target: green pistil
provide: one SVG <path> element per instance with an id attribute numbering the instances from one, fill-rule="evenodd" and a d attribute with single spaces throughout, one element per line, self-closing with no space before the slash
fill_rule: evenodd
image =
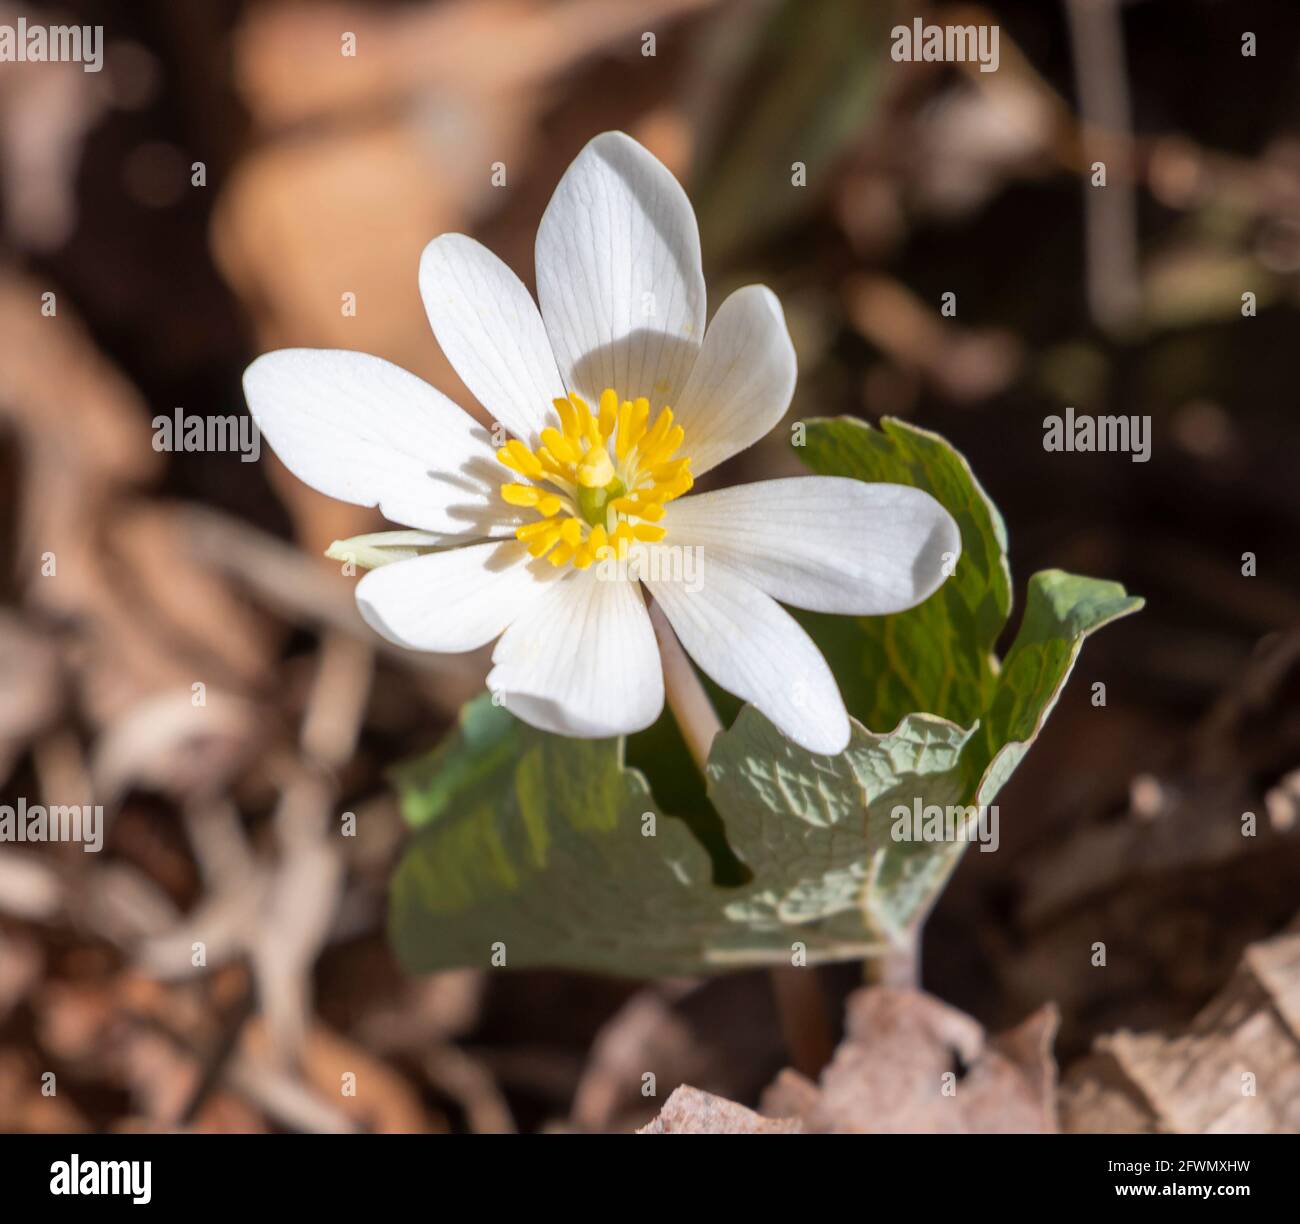
<path id="1" fill-rule="evenodd" d="M 616 477 L 601 488 L 590 488 L 579 486 L 577 492 L 577 499 L 579 511 L 590 526 L 604 526 L 606 521 L 606 507 L 610 501 L 626 494 L 625 485 Z"/>

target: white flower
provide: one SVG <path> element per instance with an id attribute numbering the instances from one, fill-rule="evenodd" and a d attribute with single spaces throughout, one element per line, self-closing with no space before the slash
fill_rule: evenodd
<path id="1" fill-rule="evenodd" d="M 489 433 L 435 388 L 388 362 L 356 352 L 296 349 L 265 354 L 248 368 L 243 384 L 256 424 L 291 471 L 321 493 L 369 507 L 414 530 L 355 541 L 363 563 L 387 562 L 363 577 L 355 592 L 365 620 L 387 639 L 414 650 L 461 653 L 497 640 L 488 685 L 522 719 L 544 730 L 581 737 L 615 736 L 648 727 L 664 705 L 663 673 L 642 587 L 648 590 L 699 667 L 723 688 L 756 705 L 787 736 L 812 752 L 839 753 L 849 741 L 849 721 L 835 681 L 821 653 L 781 603 L 830 613 L 876 615 L 908 609 L 934 592 L 961 546 L 957 525 L 932 497 L 915 488 L 826 477 L 777 479 L 687 496 L 694 480 L 759 439 L 781 421 L 793 393 L 797 364 L 778 300 L 765 286 L 742 287 L 721 303 L 707 329 L 698 229 L 690 202 L 672 175 L 635 141 L 616 131 L 592 139 L 562 177 L 535 240 L 539 307 L 516 275 L 481 244 L 456 233 L 437 238 L 423 251 L 418 282 L 434 334 L 460 378 L 512 438 L 495 450 Z M 648 545 L 703 559 L 695 579 L 608 564 Z"/>

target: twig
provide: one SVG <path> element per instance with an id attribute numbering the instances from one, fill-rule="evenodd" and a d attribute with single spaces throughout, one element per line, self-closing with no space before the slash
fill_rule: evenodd
<path id="1" fill-rule="evenodd" d="M 246 986 L 226 1022 L 220 1038 L 204 1060 L 199 1078 L 185 1104 L 177 1116 L 177 1124 L 184 1127 L 192 1124 L 210 1095 L 224 1079 L 228 1063 L 239 1047 L 245 1026 L 257 1009 L 253 991 Z"/>
<path id="2" fill-rule="evenodd" d="M 813 1078 L 831 1058 L 834 1042 L 824 996 L 814 967 L 779 966 L 770 970 L 770 978 L 782 1033 L 795 1068 Z M 650 612 L 662 659 L 666 699 L 697 767 L 704 773 L 712 743 L 722 726 L 697 675 L 661 608 L 652 602 Z"/>

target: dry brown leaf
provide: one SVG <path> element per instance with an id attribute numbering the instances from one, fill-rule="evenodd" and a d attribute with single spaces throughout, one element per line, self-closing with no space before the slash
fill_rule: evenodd
<path id="1" fill-rule="evenodd" d="M 318 1022 L 307 1035 L 302 1058 L 305 1086 L 354 1125 L 378 1133 L 429 1133 L 446 1129 L 444 1124 L 427 1114 L 414 1090 L 404 1077 L 365 1050 Z M 270 1055 L 273 1043 L 269 1031 L 257 1016 L 247 1026 L 242 1050 L 247 1060 L 258 1065 L 274 1065 Z"/>
<path id="2" fill-rule="evenodd" d="M 1050 1048 L 1056 1022 L 1054 1009 L 1044 1008 L 1007 1035 L 989 1040 L 977 1021 L 919 991 L 874 986 L 857 991 L 847 1002 L 846 1037 L 822 1075 L 817 1100 L 800 1115 L 810 1133 L 1045 1133 L 1056 1130 L 1052 1104 L 1055 1071 Z"/>
<path id="3" fill-rule="evenodd" d="M 0 78 L 0 191 L 3 197 L 5 230 L 18 246 L 46 252 L 62 245 L 72 233 L 76 220 L 76 181 L 85 137 L 106 110 L 110 91 L 96 73 L 87 73 L 79 62 L 8 63 Z M 35 27 L 56 12 L 0 5 L 0 23 L 13 28 L 20 14 Z"/>
<path id="4" fill-rule="evenodd" d="M 745 1107 L 683 1084 L 673 1092 L 656 1118 L 636 1133 L 642 1134 L 800 1134 L 804 1127 L 798 1119 L 777 1119 L 765 1117 Z"/>
<path id="5" fill-rule="evenodd" d="M 385 10 L 355 4 L 289 3 L 253 8 L 234 40 L 237 85 L 258 120 L 266 126 L 290 126 L 338 113 L 354 114 L 393 106 L 410 95 L 436 91 L 449 99 L 489 91 L 506 93 L 524 89 L 566 69 L 594 51 L 626 42 L 626 54 L 639 54 L 642 31 L 662 31 L 679 17 L 713 6 L 714 0 L 452 0 L 448 2 Z M 342 55 L 342 33 L 355 34 L 356 56 Z M 461 139 L 472 143 L 470 132 L 461 132 Z"/>
<path id="6" fill-rule="evenodd" d="M 86 1119 L 57 1092 L 52 1096 L 42 1095 L 42 1071 L 32 1060 L 15 1051 L 0 1051 L 0 1133 L 80 1133 L 91 1129 Z"/>
<path id="7" fill-rule="evenodd" d="M 28 627 L 19 617 L 8 612 L 0 612 L 0 676 L 4 677 L 5 700 L 0 703 L 0 785 L 8 779 L 17 760 L 36 737 L 53 723 L 63 706 L 63 669 L 57 648 L 52 640 Z"/>
<path id="8" fill-rule="evenodd" d="M 254 686 L 264 677 L 274 643 L 265 623 L 215 576 L 189 559 L 185 534 L 167 519 L 171 508 L 132 504 L 130 490 L 158 471 L 160 457 L 153 448 L 147 408 L 132 387 L 104 360 L 62 296 L 53 317 L 41 315 L 42 285 L 10 275 L 0 277 L 0 332 L 6 336 L 6 360 L 0 364 L 0 420 L 12 423 L 19 440 L 23 470 L 17 572 L 27 600 L 38 612 L 76 627 L 70 660 L 84 711 L 95 724 L 110 723 L 141 700 L 167 688 L 188 688 L 196 681 L 236 688 Z"/>
<path id="9" fill-rule="evenodd" d="M 258 745 L 256 737 L 259 725 L 256 707 L 240 698 L 212 689 L 205 693 L 205 704 L 196 706 L 189 686 L 142 699 L 111 724 L 96 746 L 91 767 L 97 801 L 112 806 L 132 786 L 181 796 L 193 792 L 208 794 L 220 790 L 246 763 Z"/>
<path id="10" fill-rule="evenodd" d="M 1123 1133 L 1157 1131 L 1183 1134 L 1222 1133 L 1300 1133 L 1300 934 L 1289 933 L 1249 946 L 1233 979 L 1183 1033 L 1174 1036 L 1120 1031 L 1097 1040 L 1092 1055 L 1070 1069 L 1060 1094 L 1064 1130 L 1075 1132 Z"/>
<path id="11" fill-rule="evenodd" d="M 32 989 L 40 979 L 45 967 L 46 958 L 41 946 L 37 941 L 21 933 L 7 933 L 0 930 L 0 1025 L 5 1022 L 13 1010 L 25 1000 Z"/>
<path id="12" fill-rule="evenodd" d="M 660 1094 L 683 1082 L 692 1084 L 705 1093 L 725 1098 L 748 1099 L 757 1093 L 768 1070 L 781 1056 L 779 1029 L 768 984 L 761 976 L 729 975 L 711 980 L 670 979 L 647 985 L 629 999 L 598 1031 L 575 1092 L 568 1122 L 573 1131 L 625 1133 L 645 1124 L 663 1098 Z"/>
<path id="13" fill-rule="evenodd" d="M 1055 1133 L 1055 1068 L 1051 1048 L 1058 1019 L 1054 1007 L 1044 1007 L 1008 1033 L 990 1038 L 975 1020 L 919 991 L 880 986 L 857 990 L 848 1000 L 845 1037 L 817 1084 L 787 1068 L 764 1093 L 760 1114 L 694 1089 L 678 1089 L 645 1133 Z"/>

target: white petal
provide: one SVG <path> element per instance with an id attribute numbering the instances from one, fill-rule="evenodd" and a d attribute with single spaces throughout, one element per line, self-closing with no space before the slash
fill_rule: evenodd
<path id="1" fill-rule="evenodd" d="M 421 256 L 419 275 L 420 292 L 436 339 L 459 376 L 488 412 L 509 431 L 534 446 L 539 432 L 553 414 L 552 400 L 566 394 L 538 308 L 523 283 L 506 264 L 480 243 L 461 234 L 446 234 L 430 242 Z"/>
<path id="2" fill-rule="evenodd" d="M 429 554 L 384 566 L 365 575 L 356 588 L 357 605 L 367 623 L 389 641 L 409 649 L 453 654 L 474 649 L 498 637 L 521 612 L 540 599 L 558 572 L 549 563 L 532 560 L 522 543 L 512 540 L 471 545 Z"/>
<path id="3" fill-rule="evenodd" d="M 733 292 L 718 309 L 707 330 L 701 351 L 674 409 L 686 436 L 681 452 L 690 456 L 692 474 L 697 477 L 757 441 L 779 423 L 791 402 L 798 366 L 779 300 L 766 286 L 750 285 Z"/>
<path id="4" fill-rule="evenodd" d="M 843 701 L 829 666 L 806 632 L 780 605 L 730 568 L 715 561 L 703 571 L 703 583 L 694 590 L 687 584 L 670 581 L 646 582 L 687 652 L 719 686 L 755 705 L 783 734 L 810 752 L 832 755 L 842 752 L 849 742 L 850 725 Z"/>
<path id="5" fill-rule="evenodd" d="M 331 497 L 363 506 L 378 506 L 389 520 L 445 536 L 479 536 L 510 533 L 517 519 L 496 495 L 503 471 L 495 459 L 488 432 L 439 391 L 400 367 L 368 354 L 338 350 L 287 349 L 262 355 L 246 369 L 243 382 L 246 398 L 258 428 L 290 471 L 306 484 Z"/>
<path id="6" fill-rule="evenodd" d="M 668 506 L 666 543 L 702 546 L 705 582 L 713 560 L 734 568 L 773 598 L 797 607 L 839 614 L 878 615 L 901 611 L 922 602 L 939 587 L 961 552 L 960 530 L 948 512 L 928 493 L 912 487 L 834 477 L 809 476 L 780 479 L 727 488 L 682 499 Z"/>
<path id="7" fill-rule="evenodd" d="M 568 736 L 598 738 L 635 732 L 653 724 L 663 706 L 663 676 L 657 645 L 638 584 L 622 579 L 603 580 L 594 566 L 586 571 L 573 571 L 553 585 L 507 629 L 493 652 L 494 667 L 486 682 L 493 693 L 501 693 L 505 707 L 536 728 Z"/>
<path id="8" fill-rule="evenodd" d="M 706 304 L 697 221 L 686 194 L 668 170 L 636 142 L 621 132 L 606 132 L 588 143 L 562 177 L 540 223 L 536 244 L 538 297 L 552 346 L 568 388 L 594 401 L 605 387 L 614 387 L 624 399 L 647 395 L 654 405 L 675 404 L 703 340 Z"/>

